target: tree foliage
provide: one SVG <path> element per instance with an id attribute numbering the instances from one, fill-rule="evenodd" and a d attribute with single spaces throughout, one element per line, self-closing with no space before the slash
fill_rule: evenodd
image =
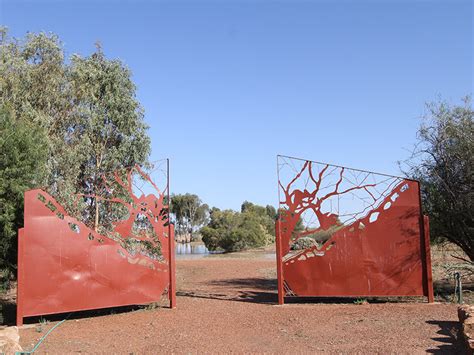
<path id="1" fill-rule="evenodd" d="M 211 211 L 209 224 L 201 229 L 202 239 L 208 249 L 212 251 L 217 250 L 222 250 L 230 252 L 238 251 L 250 248 L 265 246 L 274 240 L 274 221 L 276 217 L 276 210 L 271 206 L 264 207 L 245 201 L 242 205 L 241 212 L 237 212 L 230 210 L 226 210 L 222 211 L 213 207 Z"/>
<path id="2" fill-rule="evenodd" d="M 41 141 L 44 159 L 37 158 L 38 169 L 45 172 L 42 179 L 39 175 L 18 187 L 17 193 L 21 195 L 27 188 L 40 187 L 48 191 L 71 213 L 76 214 L 76 194 L 81 193 L 101 196 L 104 192 L 100 181 L 103 174 L 124 167 L 147 164 L 150 151 L 150 143 L 143 118 L 143 111 L 135 96 L 136 89 L 131 79 L 131 73 L 121 61 L 107 59 L 100 47 L 89 56 L 72 55 L 71 59 L 66 61 L 63 45 L 56 35 L 43 33 L 30 33 L 23 39 L 11 38 L 5 28 L 0 28 L 0 106 L 8 109 L 9 115 L 2 114 L 2 126 L 9 127 L 9 119 L 31 132 L 27 134 L 22 128 L 13 137 L 25 136 L 24 145 L 31 141 L 38 147 Z M 81 215 L 89 226 L 96 228 L 108 218 L 108 209 L 99 207 L 98 199 L 90 197 L 81 202 L 85 210 Z M 21 200 L 14 200 L 15 215 L 19 215 L 23 208 Z M 4 164 L 10 164 L 5 169 L 16 169 L 14 159 L 9 157 Z M 17 243 L 2 231 L 1 238 L 11 244 Z M 21 218 L 17 218 L 13 230 L 21 226 Z M 13 149 L 22 148 L 19 138 L 12 143 L 17 144 Z M 7 253 L 14 253 L 13 249 L 6 247 Z M 6 192 L 1 189 L 0 196 Z M 4 154 L 15 154 L 11 151 Z"/>
<path id="3" fill-rule="evenodd" d="M 426 116 L 418 132 L 418 143 L 412 156 L 407 162 L 410 168 L 408 174 L 412 177 L 421 181 L 423 208 L 430 218 L 431 238 L 447 240 L 457 245 L 466 253 L 470 260 L 474 262 L 474 114 L 469 96 L 463 100 L 463 105 L 453 106 L 443 101 L 428 104 Z"/>
<path id="4" fill-rule="evenodd" d="M 176 233 L 179 235 L 188 235 L 192 236 L 200 227 L 207 223 L 209 215 L 209 207 L 207 204 L 203 204 L 201 200 L 197 195 L 188 193 L 184 194 L 171 195 L 171 213 L 174 215 L 176 223 Z"/>
<path id="5" fill-rule="evenodd" d="M 241 206 L 241 213 L 248 213 L 254 215 L 258 218 L 260 224 L 265 228 L 266 232 L 270 235 L 275 236 L 275 222 L 277 214 L 275 207 L 268 205 L 264 207 L 262 206 L 256 205 L 245 200 Z"/>
<path id="6" fill-rule="evenodd" d="M 46 177 L 47 145 L 46 135 L 44 131 L 33 123 L 15 117 L 4 106 L 0 111 L 0 237 L 0 264 L 3 269 L 14 270 L 16 263 L 16 244 L 15 239 L 18 228 L 23 224 L 23 198 L 24 191 L 44 182 Z"/>
<path id="7" fill-rule="evenodd" d="M 107 173 L 126 167 L 146 163 L 150 152 L 150 140 L 146 133 L 147 128 L 143 120 L 143 111 L 135 97 L 135 86 L 132 81 L 130 71 L 118 60 L 108 60 L 104 55 L 99 45 L 97 51 L 89 57 L 83 58 L 77 54 L 72 57 L 70 71 L 75 110 L 79 119 L 74 122 L 74 129 L 80 131 L 82 159 L 80 169 L 80 176 L 81 191 L 89 195 L 104 196 L 107 192 L 102 183 L 103 176 Z M 99 214 L 99 201 L 96 197 L 88 200 L 90 212 L 84 215 L 95 217 L 87 222 L 97 230 L 99 223 L 99 216 L 107 218 L 105 209 Z"/>

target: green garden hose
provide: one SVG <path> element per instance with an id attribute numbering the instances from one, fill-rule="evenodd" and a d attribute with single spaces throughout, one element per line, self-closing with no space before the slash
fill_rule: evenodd
<path id="1" fill-rule="evenodd" d="M 40 338 L 36 345 L 35 345 L 31 351 L 21 351 L 15 352 L 15 355 L 30 354 L 34 353 L 41 344 L 53 330 L 63 323 L 68 319 L 71 314 L 69 314 L 66 318 L 59 322 L 50 329 L 44 336 Z"/>

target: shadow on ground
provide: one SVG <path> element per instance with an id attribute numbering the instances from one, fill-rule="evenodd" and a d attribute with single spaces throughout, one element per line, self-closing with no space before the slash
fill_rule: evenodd
<path id="1" fill-rule="evenodd" d="M 227 289 L 240 289 L 244 288 L 247 289 L 270 290 L 276 292 L 277 286 L 277 279 L 261 278 L 240 278 L 217 280 L 211 281 L 206 284 L 212 286 L 223 287 Z"/>
<path id="2" fill-rule="evenodd" d="M 425 352 L 435 354 L 466 354 L 466 349 L 462 335 L 461 326 L 459 322 L 453 321 L 427 321 L 428 324 L 437 325 L 440 329 L 436 332 L 439 336 L 431 338 L 439 343 L 436 349 L 429 349 Z"/>
<path id="3" fill-rule="evenodd" d="M 161 302 L 147 305 L 132 305 L 91 310 L 77 311 L 69 313 L 62 313 L 40 316 L 28 317 L 24 318 L 24 324 L 35 324 L 43 322 L 54 322 L 66 319 L 78 319 L 98 317 L 137 311 L 159 308 L 167 308 L 169 307 L 161 304 Z M 0 311 L 1 320 L 0 325 L 8 326 L 12 326 L 16 325 L 16 304 L 12 303 L 5 304 L 0 303 L 1 310 Z"/>
<path id="4" fill-rule="evenodd" d="M 178 291 L 177 296 L 233 301 L 260 303 L 261 304 L 273 304 L 277 303 L 277 281 L 274 279 L 258 278 L 238 278 L 212 281 L 206 284 L 213 292 L 183 291 Z M 36 317 L 29 317 L 24 319 L 24 324 L 33 324 L 41 322 L 42 320 L 53 321 L 60 321 L 68 317 L 68 319 L 78 319 L 111 315 L 159 307 L 163 302 L 146 306 L 136 305 L 81 311 L 70 313 L 65 313 Z M 16 304 L 8 302 L 0 303 L 0 324 L 12 326 L 16 324 Z"/>
<path id="5" fill-rule="evenodd" d="M 205 283 L 206 288 L 213 292 L 208 292 L 197 290 L 192 290 L 184 289 L 177 292 L 177 296 L 241 302 L 247 302 L 265 304 L 277 304 L 278 300 L 277 291 L 277 280 L 273 279 L 257 277 L 258 278 L 240 278 L 216 280 Z M 371 298 L 343 297 L 285 297 L 285 304 L 307 304 L 311 303 L 328 304 L 357 304 L 362 302 L 375 303 L 409 303 L 418 302 L 422 303 L 426 302 L 425 297 L 383 297 Z"/>
<path id="6" fill-rule="evenodd" d="M 215 280 L 206 283 L 206 288 L 209 288 L 213 292 L 204 292 L 189 290 L 182 290 L 177 292 L 177 296 L 231 301 L 256 303 L 265 304 L 273 304 L 277 302 L 277 283 L 276 279 L 258 278 L 236 278 L 232 279 Z"/>

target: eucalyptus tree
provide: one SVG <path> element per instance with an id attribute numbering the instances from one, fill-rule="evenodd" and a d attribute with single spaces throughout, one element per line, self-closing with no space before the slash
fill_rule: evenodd
<path id="1" fill-rule="evenodd" d="M 65 138 L 72 110 L 71 99 L 67 77 L 67 67 L 64 63 L 64 56 L 62 45 L 57 36 L 50 34 L 28 34 L 23 40 L 10 37 L 6 28 L 0 28 L 0 186 L 0 267 L 9 273 L 14 270 L 16 263 L 16 238 L 18 229 L 23 225 L 23 195 L 25 190 L 37 187 L 64 192 L 64 196 L 69 196 L 74 190 L 70 182 L 75 180 L 75 168 L 68 163 L 76 161 L 71 157 L 77 157 L 73 136 Z"/>
<path id="2" fill-rule="evenodd" d="M 83 181 L 81 190 L 88 195 L 98 197 L 90 199 L 90 206 L 93 226 L 97 231 L 100 215 L 99 211 L 100 197 L 105 193 L 102 182 L 105 174 L 125 167 L 131 167 L 136 164 L 143 165 L 147 164 L 150 151 L 150 139 L 147 134 L 147 127 L 144 121 L 143 109 L 136 98 L 136 87 L 131 79 L 131 71 L 119 60 L 108 60 L 99 45 L 96 51 L 90 57 L 73 56 L 71 60 L 70 77 L 73 95 L 73 106 L 78 119 L 74 129 L 80 131 L 81 141 L 81 154 L 84 158 L 81 163 L 81 177 Z"/>
<path id="3" fill-rule="evenodd" d="M 43 181 L 36 181 L 39 187 L 45 187 L 65 205 L 72 205 L 70 196 L 75 192 L 81 157 L 79 144 L 80 140 L 78 132 L 73 129 L 74 125 L 77 120 L 72 102 L 72 93 L 69 81 L 68 67 L 65 63 L 63 46 L 56 34 L 36 33 L 28 33 L 24 39 L 16 39 L 9 36 L 7 29 L 3 28 L 0 31 L 0 103 L 9 109 L 12 116 L 28 125 L 33 131 L 37 129 L 45 131 L 47 136 L 47 145 L 45 149 L 47 156 L 46 166 L 48 173 Z"/>
<path id="4" fill-rule="evenodd" d="M 102 176 L 114 170 L 135 165 L 147 165 L 150 152 L 150 143 L 142 109 L 136 97 L 136 88 L 131 78 L 131 71 L 119 60 L 107 58 L 100 47 L 90 56 L 83 57 L 76 54 L 66 61 L 63 44 L 57 36 L 51 33 L 30 33 L 21 39 L 10 37 L 6 28 L 0 27 L 0 106 L 4 111 L 1 116 L 2 133 L 10 129 L 12 121 L 18 129 L 6 144 L 14 144 L 10 149 L 3 149 L 2 170 L 11 171 L 15 169 L 15 154 L 20 150 L 29 151 L 27 147 L 30 141 L 44 156 L 44 160 L 31 153 L 37 164 L 32 171 L 42 171 L 33 177 L 29 173 L 23 176 L 30 181 L 18 185 L 18 194 L 31 187 L 40 187 L 48 191 L 71 213 L 79 213 L 75 209 L 78 193 L 102 196 L 104 192 L 100 182 Z M 108 219 L 109 210 L 99 208 L 99 198 L 88 198 L 86 202 L 85 222 L 97 229 L 102 220 Z M 21 201 L 15 200 L 16 217 L 23 208 Z M 0 238 L 9 238 L 10 234 L 0 230 Z M 15 216 L 14 231 L 22 224 Z M 0 184 L 0 195 L 5 194 L 5 186 Z"/>
<path id="5" fill-rule="evenodd" d="M 188 235 L 191 237 L 198 229 L 206 224 L 209 217 L 209 207 L 207 204 L 203 204 L 201 200 L 197 195 L 188 193 L 184 194 L 171 195 L 171 212 L 174 216 L 176 221 L 176 231 L 178 235 Z"/>

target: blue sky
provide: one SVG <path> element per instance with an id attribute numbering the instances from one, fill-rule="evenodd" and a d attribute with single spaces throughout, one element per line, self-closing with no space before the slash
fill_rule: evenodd
<path id="1" fill-rule="evenodd" d="M 249 0 L 179 1 L 18 1 L 0 0 L 0 23 L 8 26 L 12 35 L 22 37 L 28 31 L 53 31 L 63 40 L 67 53 L 90 54 L 99 39 L 107 56 L 122 59 L 130 68 L 138 88 L 138 98 L 144 107 L 153 147 L 152 159 L 171 158 L 172 192 L 196 192 L 205 202 L 218 207 L 238 209 L 243 200 L 277 205 L 276 154 L 284 154 L 399 175 L 398 162 L 409 155 L 425 102 L 440 96 L 455 103 L 473 90 L 473 6 L 471 0 L 349 1 L 281 1 Z"/>

